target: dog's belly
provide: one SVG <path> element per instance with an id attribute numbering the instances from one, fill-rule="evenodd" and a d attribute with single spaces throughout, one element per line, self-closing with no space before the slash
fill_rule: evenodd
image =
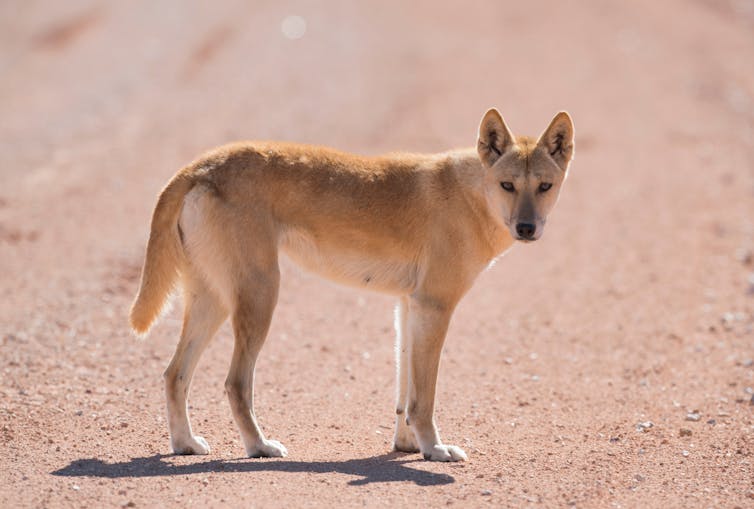
<path id="1" fill-rule="evenodd" d="M 281 236 L 280 246 L 283 252 L 298 265 L 308 270 L 338 283 L 365 288 L 387 293 L 398 294 L 408 293 L 415 289 L 418 269 L 416 264 L 393 257 L 379 257 L 367 252 L 362 252 L 354 246 L 343 249 L 316 242 L 311 236 L 299 231 L 289 231 Z"/>

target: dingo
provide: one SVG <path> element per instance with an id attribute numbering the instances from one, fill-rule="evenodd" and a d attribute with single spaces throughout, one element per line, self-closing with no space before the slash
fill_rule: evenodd
<path id="1" fill-rule="evenodd" d="M 281 250 L 300 265 L 333 280 L 396 295 L 397 414 L 393 448 L 400 451 L 420 451 L 427 460 L 456 461 L 468 458 L 460 447 L 442 444 L 433 418 L 436 380 L 442 347 L 453 310 L 480 272 L 517 240 L 530 242 L 541 237 L 547 215 L 555 204 L 574 151 L 574 129 L 568 113 L 558 113 L 538 140 L 513 135 L 496 109 L 489 110 L 481 121 L 476 149 L 458 150 L 433 155 L 397 154 L 380 157 L 360 157 L 321 147 L 269 142 L 236 143 L 215 149 L 178 172 L 160 194 L 153 216 L 139 293 L 131 309 L 130 322 L 136 333 L 145 334 L 160 313 L 179 279 L 186 304 L 181 339 L 165 373 L 168 419 L 172 449 L 177 454 L 208 454 L 207 441 L 193 434 L 187 413 L 187 395 L 197 360 L 220 325 L 230 314 L 236 342 L 225 386 L 246 451 L 249 457 L 284 456 L 288 453 L 281 443 L 264 438 L 253 411 L 254 364 L 267 334 L 278 296 L 279 276 L 278 254 Z"/>

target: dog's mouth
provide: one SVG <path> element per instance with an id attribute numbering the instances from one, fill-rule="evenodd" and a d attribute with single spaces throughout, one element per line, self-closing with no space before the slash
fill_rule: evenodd
<path id="1" fill-rule="evenodd" d="M 534 242 L 538 240 L 542 237 L 542 233 L 541 232 L 537 232 L 536 234 L 530 237 L 526 236 L 522 236 L 517 233 L 513 233 L 513 236 L 516 241 L 526 243 L 530 243 Z"/>

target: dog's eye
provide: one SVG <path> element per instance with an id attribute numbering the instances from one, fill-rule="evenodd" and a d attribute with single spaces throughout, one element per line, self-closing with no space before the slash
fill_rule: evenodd
<path id="1" fill-rule="evenodd" d="M 550 183 L 541 183 L 539 186 L 539 191 L 541 192 L 545 192 L 549 190 L 552 186 L 552 184 Z"/>
<path id="2" fill-rule="evenodd" d="M 501 182 L 501 187 L 505 190 L 509 192 L 513 192 L 515 189 L 513 183 L 509 182 Z"/>

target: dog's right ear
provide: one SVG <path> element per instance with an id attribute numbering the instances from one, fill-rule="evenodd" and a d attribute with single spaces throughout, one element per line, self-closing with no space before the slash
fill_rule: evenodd
<path id="1" fill-rule="evenodd" d="M 504 152 L 512 145 L 514 138 L 497 109 L 492 108 L 487 111 L 482 120 L 479 129 L 477 148 L 480 159 L 486 166 L 491 167 Z"/>

